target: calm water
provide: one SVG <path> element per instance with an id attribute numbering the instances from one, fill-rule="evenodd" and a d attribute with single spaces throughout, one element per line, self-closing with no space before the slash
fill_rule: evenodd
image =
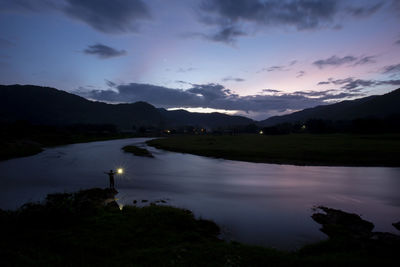
<path id="1" fill-rule="evenodd" d="M 125 174 L 117 178 L 116 186 L 119 191 L 118 197 L 121 204 L 131 204 L 134 199 L 154 201 L 164 199 L 171 205 L 190 209 L 199 217 L 213 220 L 222 227 L 224 238 L 249 243 L 291 249 L 326 238 L 319 230 L 319 226 L 310 217 L 314 205 L 324 205 L 360 214 L 366 219 L 375 223 L 375 230 L 396 232 L 391 223 L 400 220 L 400 168 L 324 167 L 301 167 L 297 166 L 250 163 L 208 158 L 186 154 L 168 152 L 149 147 L 155 158 L 138 157 L 122 152 L 121 147 L 128 144 L 135 144 L 145 147 L 145 139 L 141 138 L 68 145 L 49 149 L 35 156 L 0 162 L 0 208 L 13 209 L 28 201 L 36 201 L 42 199 L 49 192 L 62 192 L 88 188 L 108 186 L 108 177 L 103 172 L 120 166 L 125 169 Z"/>

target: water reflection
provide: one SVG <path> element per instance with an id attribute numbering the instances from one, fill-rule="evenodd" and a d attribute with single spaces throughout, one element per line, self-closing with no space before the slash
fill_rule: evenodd
<path id="1" fill-rule="evenodd" d="M 130 144 L 144 145 L 145 139 L 129 139 L 71 145 L 49 149 L 35 156 L 0 162 L 0 208 L 15 208 L 25 202 L 40 199 L 50 192 L 61 192 L 93 187 L 108 187 L 108 177 L 102 172 L 119 167 L 124 168 L 125 174 L 116 180 L 116 187 L 120 192 L 118 196 L 120 204 L 130 204 L 135 200 L 146 199 L 150 201 L 169 199 L 168 204 L 193 210 L 197 216 L 214 220 L 224 229 L 225 237 L 249 243 L 267 245 L 282 248 L 295 248 L 303 244 L 325 238 L 311 218 L 311 208 L 315 205 L 323 205 L 361 214 L 363 218 L 374 222 L 378 231 L 395 231 L 390 224 L 400 219 L 400 196 L 397 192 L 400 188 L 400 168 L 306 167 L 239 162 L 201 157 L 187 154 L 174 153 L 148 148 L 156 158 L 138 157 L 122 152 L 121 147 Z"/>

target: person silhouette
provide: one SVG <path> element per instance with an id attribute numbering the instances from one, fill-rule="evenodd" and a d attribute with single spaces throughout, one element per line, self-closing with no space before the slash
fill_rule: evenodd
<path id="1" fill-rule="evenodd" d="M 104 173 L 109 175 L 110 188 L 113 189 L 114 189 L 114 178 L 115 172 L 112 170 L 108 171 L 110 172 L 106 172 Z"/>

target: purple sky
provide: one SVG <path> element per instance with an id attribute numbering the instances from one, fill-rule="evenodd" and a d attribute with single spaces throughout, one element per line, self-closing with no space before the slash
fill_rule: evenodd
<path id="1" fill-rule="evenodd" d="M 88 98 L 110 102 L 125 102 L 146 101 L 158 107 L 177 108 L 207 112 L 216 110 L 233 114 L 241 114 L 258 119 L 335 101 L 385 93 L 400 87 L 400 0 L 394 0 L 208 0 L 147 0 L 0 0 L 0 84 L 29 84 L 49 86 L 79 94 Z"/>

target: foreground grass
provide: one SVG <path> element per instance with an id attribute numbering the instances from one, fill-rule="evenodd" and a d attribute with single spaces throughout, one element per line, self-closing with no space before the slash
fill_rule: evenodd
<path id="1" fill-rule="evenodd" d="M 4 266 L 344 266 L 396 266 L 398 246 L 388 249 L 367 248 L 359 244 L 353 246 L 348 242 L 330 240 L 304 248 L 295 252 L 280 251 L 273 249 L 221 241 L 217 237 L 220 228 L 212 222 L 196 219 L 190 211 L 166 206 L 151 205 L 146 207 L 125 206 L 121 211 L 117 206 L 100 204 L 108 190 L 93 189 L 71 194 L 61 194 L 49 195 L 45 204 L 28 204 L 15 211 L 0 211 L 0 263 Z"/>
<path id="2" fill-rule="evenodd" d="M 142 148 L 132 145 L 128 145 L 121 148 L 126 152 L 131 153 L 137 156 L 153 157 L 153 155 L 146 149 Z"/>
<path id="3" fill-rule="evenodd" d="M 400 166 L 400 135 L 366 135 L 332 134 L 317 135 L 307 134 L 292 134 L 272 136 L 262 135 L 214 136 L 210 135 L 200 136 L 175 136 L 163 139 L 148 140 L 147 144 L 158 148 L 167 150 L 192 154 L 236 160 L 255 162 L 302 165 L 354 166 Z"/>

